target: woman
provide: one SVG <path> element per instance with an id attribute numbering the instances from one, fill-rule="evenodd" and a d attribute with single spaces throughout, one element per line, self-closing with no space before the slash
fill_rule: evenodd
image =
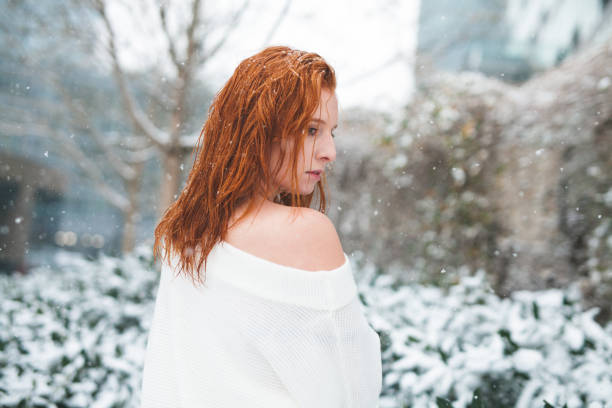
<path id="1" fill-rule="evenodd" d="M 325 215 L 324 170 L 335 159 L 334 132 L 338 118 L 334 70 L 319 55 L 283 47 L 270 47 L 241 62 L 212 104 L 198 144 L 195 161 L 182 194 L 167 210 L 155 231 L 155 253 L 164 257 L 152 326 L 149 333 L 143 377 L 142 407 L 376 407 L 381 386 L 380 342 L 377 335 L 364 318 L 348 260 L 343 251 L 334 226 Z M 316 189 L 320 210 L 309 209 Z"/>

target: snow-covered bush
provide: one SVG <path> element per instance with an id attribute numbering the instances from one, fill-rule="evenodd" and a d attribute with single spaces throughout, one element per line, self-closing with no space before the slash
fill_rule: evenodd
<path id="1" fill-rule="evenodd" d="M 438 287 L 398 286 L 388 276 L 374 273 L 372 268 L 364 268 L 360 273 L 360 291 L 368 319 L 380 335 L 383 354 L 383 389 L 381 407 L 433 407 L 437 397 L 448 399 L 456 408 L 470 406 L 476 389 L 485 407 L 544 407 L 544 401 L 559 407 L 606 407 L 612 400 L 612 323 L 605 329 L 593 320 L 597 310 L 582 311 L 579 302 L 579 289 L 514 292 L 511 298 L 500 299 L 485 282 L 484 273 L 464 278 L 446 292 Z"/>
<path id="2" fill-rule="evenodd" d="M 594 311 L 580 311 L 578 290 L 531 292 L 516 292 L 511 299 L 499 299 L 487 286 L 482 276 L 464 278 L 446 292 L 438 288 L 421 286 L 400 286 L 387 276 L 375 273 L 373 268 L 355 263 L 355 274 L 368 320 L 381 336 L 383 363 L 383 390 L 380 407 L 433 407 L 438 397 L 446 399 L 456 408 L 469 406 L 476 390 L 484 407 L 544 407 L 544 399 L 557 407 L 605 407 L 612 398 L 612 324 L 605 329 L 593 321 Z M 0 276 L 0 407 L 137 407 L 147 332 L 151 321 L 158 276 L 153 267 L 150 247 L 140 247 L 135 253 L 120 259 L 104 257 L 89 262 L 74 254 L 58 253 L 56 268 L 38 268 L 26 276 Z"/>
<path id="3" fill-rule="evenodd" d="M 103 257 L 95 261 L 88 261 L 75 254 L 64 252 L 58 253 L 56 259 L 59 268 L 38 268 L 26 276 L 2 276 L 0 280 L 1 312 L 0 318 L 0 407 L 137 407 L 147 332 L 152 317 L 154 294 L 157 283 L 157 274 L 153 271 L 151 250 L 141 246 L 135 253 L 122 259 Z"/>

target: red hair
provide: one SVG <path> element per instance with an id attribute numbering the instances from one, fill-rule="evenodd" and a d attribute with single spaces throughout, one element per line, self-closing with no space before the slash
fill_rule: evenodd
<path id="1" fill-rule="evenodd" d="M 175 202 L 169 206 L 155 230 L 154 254 L 168 260 L 173 254 L 179 257 L 179 273 L 183 273 L 200 282 L 200 271 L 214 245 L 225 239 L 231 217 L 242 204 L 248 205 L 241 218 L 253 211 L 256 197 L 268 197 L 272 191 L 271 181 L 279 174 L 281 163 L 270 169 L 272 144 L 285 140 L 294 139 L 292 152 L 281 151 L 281 156 L 290 159 L 291 191 L 282 193 L 275 201 L 293 207 L 309 207 L 314 193 L 302 196 L 298 192 L 297 164 L 309 123 L 319 103 L 322 88 L 335 91 L 336 82 L 334 69 L 318 54 L 278 46 L 267 48 L 240 63 L 230 78 L 213 100 L 194 152 L 195 160 L 183 191 Z M 320 181 L 317 185 L 320 212 L 325 212 L 325 198 L 324 185 Z"/>

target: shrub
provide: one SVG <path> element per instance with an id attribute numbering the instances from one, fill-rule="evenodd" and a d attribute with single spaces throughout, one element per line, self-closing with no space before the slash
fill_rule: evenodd
<path id="1" fill-rule="evenodd" d="M 605 407 L 606 401 L 612 401 L 612 325 L 603 328 L 592 319 L 597 310 L 582 311 L 579 305 L 579 291 L 575 288 L 534 292 L 516 292 L 511 298 L 501 299 L 490 290 L 482 274 L 464 278 L 447 290 L 420 285 L 400 286 L 398 282 L 369 266 L 355 262 L 355 274 L 368 322 L 380 334 L 383 363 L 383 387 L 380 407 L 428 407 L 432 406 L 473 407 L 542 407 L 545 401 L 556 407 Z M 105 257 L 95 261 L 87 261 L 74 254 L 58 252 L 56 268 L 39 268 L 26 276 L 0 276 L 0 291 L 3 312 L 0 316 L 0 406 L 9 408 L 46 407 L 138 407 L 142 367 L 158 277 L 153 267 L 150 247 L 139 247 L 135 252 L 121 259 Z"/>

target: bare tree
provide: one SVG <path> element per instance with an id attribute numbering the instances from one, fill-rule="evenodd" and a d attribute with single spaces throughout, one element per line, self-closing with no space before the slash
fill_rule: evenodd
<path id="1" fill-rule="evenodd" d="M 154 194 L 158 216 L 174 200 L 179 191 L 185 160 L 197 142 L 193 102 L 194 89 L 202 88 L 200 73 L 221 51 L 240 22 L 249 4 L 246 0 L 226 16 L 210 15 L 202 0 L 192 0 L 182 14 L 176 11 L 177 3 L 160 0 L 145 0 L 134 3 L 125 3 L 118 0 L 88 0 L 84 2 L 68 2 L 50 11 L 30 2 L 10 3 L 15 18 L 24 20 L 20 27 L 31 35 L 37 35 L 47 48 L 55 50 L 58 56 L 78 54 L 77 63 L 82 63 L 90 57 L 100 65 L 108 64 L 123 108 L 98 106 L 90 101 L 96 97 L 78 95 L 58 67 L 40 74 L 43 80 L 56 95 L 62 106 L 34 101 L 46 115 L 38 117 L 25 108 L 17 114 L 5 115 L 0 122 L 0 129 L 8 134 L 44 134 L 60 142 L 61 152 L 74 162 L 104 200 L 121 211 L 124 217 L 122 250 L 129 251 L 134 247 L 136 225 L 139 220 L 143 170 L 146 161 L 159 156 L 162 171 L 158 194 Z M 153 46 L 154 38 L 162 38 L 165 44 L 164 52 L 157 56 L 160 64 L 134 74 L 123 60 L 124 48 L 134 49 L 121 35 L 127 25 L 137 26 L 144 8 L 155 13 L 148 15 L 148 27 L 156 33 L 144 47 Z M 111 109 L 120 116 L 120 121 L 128 125 L 128 129 L 110 131 L 100 124 L 100 118 L 110 114 Z M 37 63 L 43 58 L 32 45 L 13 40 L 11 46 L 22 47 L 20 57 Z M 286 15 L 292 0 L 287 0 L 266 37 L 267 43 Z M 73 136 L 86 137 L 96 147 L 98 160 L 91 160 L 91 154 Z M 6 17 L 0 23 L 0 29 L 7 34 L 15 33 L 15 23 Z M 202 101 L 199 101 L 197 123 L 202 121 Z M 48 116 L 53 116 L 61 126 L 50 126 Z M 123 20 L 117 19 L 117 7 L 124 11 Z M 176 22 L 177 15 L 182 16 L 183 21 Z M 18 36 L 6 35 L 7 41 Z M 109 173 L 112 179 L 119 182 L 109 183 Z"/>
<path id="2" fill-rule="evenodd" d="M 118 48 L 116 31 L 107 11 L 108 7 L 108 0 L 95 0 L 93 4 L 102 21 L 108 35 L 107 49 L 112 62 L 112 70 L 127 114 L 137 133 L 146 139 L 149 145 L 154 146 L 161 155 L 163 173 L 160 192 L 158 209 L 163 210 L 173 201 L 180 188 L 180 166 L 183 161 L 183 156 L 193 148 L 197 139 L 194 135 L 181 136 L 181 132 L 185 119 L 188 90 L 192 87 L 197 71 L 201 70 L 221 49 L 237 25 L 247 6 L 247 1 L 234 13 L 223 34 L 215 43 L 207 44 L 208 34 L 202 14 L 202 0 L 193 0 L 190 9 L 189 22 L 182 34 L 184 46 L 180 49 L 178 39 L 171 34 L 167 22 L 168 4 L 164 2 L 158 3 L 160 28 L 166 38 L 168 57 L 175 71 L 175 75 L 169 97 L 170 121 L 164 126 L 158 126 L 151 120 L 137 101 L 128 85 L 129 81 L 118 55 Z"/>

